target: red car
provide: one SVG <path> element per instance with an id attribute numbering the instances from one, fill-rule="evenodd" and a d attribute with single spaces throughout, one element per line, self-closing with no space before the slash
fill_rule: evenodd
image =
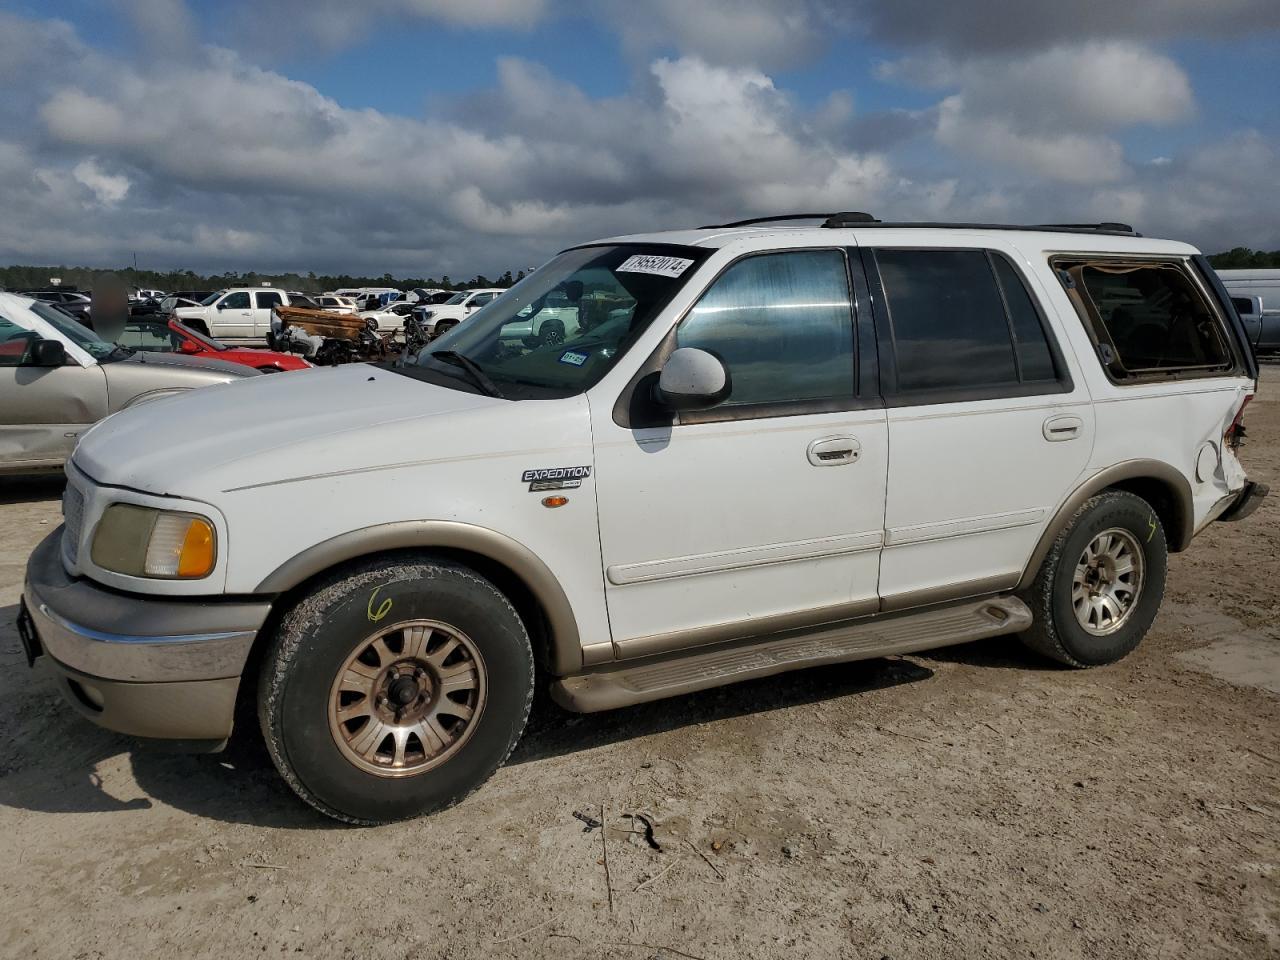
<path id="1" fill-rule="evenodd" d="M 158 352 L 172 352 L 190 355 L 203 355 L 252 367 L 266 373 L 305 369 L 314 366 L 300 356 L 261 348 L 246 348 L 230 347 L 213 338 L 189 328 L 176 320 L 130 318 L 119 344 L 138 350 Z"/>

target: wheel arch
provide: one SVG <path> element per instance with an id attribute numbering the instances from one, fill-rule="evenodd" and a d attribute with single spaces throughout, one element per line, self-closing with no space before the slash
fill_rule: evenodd
<path id="1" fill-rule="evenodd" d="M 1150 503 L 1164 527 L 1170 553 L 1186 550 L 1192 538 L 1194 525 L 1194 508 L 1190 484 L 1182 473 L 1166 462 L 1151 460 L 1131 460 L 1114 465 L 1095 474 L 1076 487 L 1060 506 L 1045 529 L 1024 569 L 1016 589 L 1023 590 L 1029 588 L 1054 541 L 1076 511 L 1090 498 L 1108 489 L 1122 490 L 1135 494 Z"/>
<path id="2" fill-rule="evenodd" d="M 537 653 L 548 670 L 557 676 L 577 672 L 583 667 L 583 652 L 575 615 L 560 582 L 540 558 L 521 543 L 491 529 L 456 521 L 405 521 L 350 531 L 308 548 L 273 571 L 257 587 L 254 593 L 295 594 L 321 575 L 343 565 L 377 555 L 425 551 L 467 565 L 495 584 L 511 601 L 527 625 Z"/>

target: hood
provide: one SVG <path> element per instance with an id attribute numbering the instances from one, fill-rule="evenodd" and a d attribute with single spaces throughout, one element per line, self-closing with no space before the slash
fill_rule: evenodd
<path id="1" fill-rule="evenodd" d="M 191 370 L 204 370 L 239 377 L 254 376 L 261 375 L 256 371 L 247 369 L 241 364 L 214 359 L 209 353 L 195 356 L 176 353 L 166 353 L 139 351 L 122 360 L 109 363 L 104 365 L 108 370 L 117 364 L 135 364 L 161 368 L 179 368 Z"/>
<path id="2" fill-rule="evenodd" d="M 473 412 L 488 425 L 492 437 L 495 410 L 506 411 L 519 404 L 441 387 L 362 363 L 335 367 L 320 367 L 273 376 L 254 375 L 242 380 L 201 389 L 127 409 L 100 422 L 83 435 L 73 456 L 74 463 L 96 481 L 158 494 L 203 498 L 234 488 L 448 454 L 442 445 L 424 438 L 423 424 L 448 420 L 449 447 L 484 444 L 483 430 L 461 420 Z"/>

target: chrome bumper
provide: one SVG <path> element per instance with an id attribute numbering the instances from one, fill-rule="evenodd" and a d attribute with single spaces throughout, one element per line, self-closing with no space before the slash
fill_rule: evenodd
<path id="1" fill-rule="evenodd" d="M 153 738 L 206 740 L 226 738 L 230 734 L 236 691 L 252 644 L 270 609 L 269 601 L 229 602 L 144 597 L 120 593 L 67 575 L 60 559 L 61 527 L 40 543 L 29 559 L 23 599 L 40 646 L 47 655 L 71 706 L 98 724 L 124 733 Z"/>

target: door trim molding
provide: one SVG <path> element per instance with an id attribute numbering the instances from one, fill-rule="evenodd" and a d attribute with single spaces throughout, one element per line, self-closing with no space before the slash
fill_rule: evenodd
<path id="1" fill-rule="evenodd" d="M 1026 510 L 891 528 L 886 531 L 885 546 L 891 547 L 979 534 L 1019 527 L 1039 524 L 1047 511 L 1042 508 Z"/>
<path id="2" fill-rule="evenodd" d="M 885 544 L 882 530 L 861 533 L 801 541 L 795 541 L 717 552 L 610 566 L 605 572 L 610 583 L 619 586 L 736 570 L 758 566 L 843 555 L 878 549 Z"/>

